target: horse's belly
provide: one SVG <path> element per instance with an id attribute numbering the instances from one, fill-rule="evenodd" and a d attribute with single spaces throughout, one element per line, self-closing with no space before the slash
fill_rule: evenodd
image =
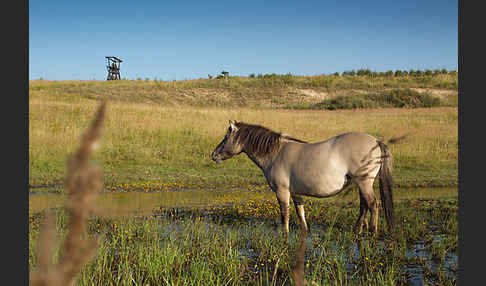
<path id="1" fill-rule="evenodd" d="M 308 196 L 319 197 L 321 198 L 333 196 L 337 194 L 342 191 L 347 182 L 346 177 L 344 176 L 323 179 L 314 181 L 310 180 L 306 182 L 294 182 L 291 186 L 291 193 Z"/>

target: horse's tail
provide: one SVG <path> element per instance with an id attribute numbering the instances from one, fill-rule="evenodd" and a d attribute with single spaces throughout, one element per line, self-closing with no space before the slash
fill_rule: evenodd
<path id="1" fill-rule="evenodd" d="M 381 150 L 382 156 L 381 165 L 379 173 L 379 182 L 380 196 L 384 211 L 389 231 L 395 228 L 395 217 L 393 199 L 393 188 L 392 165 L 392 158 L 391 154 L 388 150 L 387 146 L 383 141 L 378 141 L 378 144 Z"/>

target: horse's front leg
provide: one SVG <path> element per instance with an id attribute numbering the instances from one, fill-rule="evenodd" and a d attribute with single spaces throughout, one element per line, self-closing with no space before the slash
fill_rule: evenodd
<path id="1" fill-rule="evenodd" d="M 297 214 L 300 221 L 302 230 L 303 230 L 307 232 L 308 230 L 308 228 L 305 217 L 304 206 L 302 197 L 297 195 L 292 195 L 292 200 L 293 200 L 296 211 Z"/>
<path id="2" fill-rule="evenodd" d="M 290 193 L 288 189 L 278 188 L 276 191 L 276 195 L 278 202 L 280 206 L 281 216 L 281 222 L 285 233 L 288 237 L 289 231 L 289 211 Z"/>

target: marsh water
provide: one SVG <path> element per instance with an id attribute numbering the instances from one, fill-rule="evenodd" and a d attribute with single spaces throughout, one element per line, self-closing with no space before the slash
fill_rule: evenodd
<path id="1" fill-rule="evenodd" d="M 159 192 L 117 192 L 103 191 L 98 194 L 96 201 L 98 208 L 96 212 L 98 215 L 111 217 L 151 215 L 154 209 L 166 208 L 189 207 L 195 208 L 208 206 L 218 204 L 232 203 L 237 201 L 252 200 L 255 196 L 255 192 L 248 188 L 228 188 L 226 189 L 214 189 L 210 190 L 190 189 L 178 190 Z M 52 188 L 46 187 L 40 192 L 33 188 L 29 194 L 29 212 L 36 212 L 51 208 L 57 208 L 63 206 L 65 199 L 65 195 L 59 192 L 57 188 Z M 394 190 L 394 199 L 398 199 L 408 197 L 413 193 L 413 197 L 417 197 L 425 199 L 446 198 L 457 198 L 457 188 L 422 188 L 420 189 L 403 189 Z M 357 198 L 357 194 L 350 194 L 349 196 L 328 198 L 322 200 L 333 201 L 345 200 L 348 201 L 353 201 Z M 275 195 L 270 191 L 258 191 L 258 198 L 275 199 Z"/>
<path id="2" fill-rule="evenodd" d="M 183 208 L 188 209 L 200 209 L 212 206 L 216 204 L 230 204 L 235 200 L 249 200 L 255 197 L 255 193 L 246 188 L 234 188 L 236 189 L 206 190 L 180 190 L 164 192 L 101 192 L 96 199 L 96 215 L 112 218 L 127 217 L 156 217 L 158 210 Z M 440 271 L 452 280 L 457 280 L 457 271 L 458 255 L 456 251 L 451 251 L 446 254 L 443 263 L 438 263 L 433 261 L 431 253 L 426 249 L 422 243 L 418 242 L 411 248 L 407 250 L 407 258 L 419 261 L 426 261 L 427 268 L 436 271 Z M 65 195 L 44 190 L 40 192 L 31 191 L 29 198 L 29 213 L 34 213 L 48 209 L 62 207 L 65 200 Z M 443 188 L 439 189 L 395 190 L 395 200 L 409 196 L 412 191 L 414 196 L 428 199 L 457 198 L 457 188 Z M 406 285 L 425 285 L 425 274 L 422 263 L 410 263 L 406 266 L 407 278 Z M 354 254 L 347 258 L 346 268 L 350 274 L 356 266 L 355 262 L 359 254 L 358 246 L 354 245 Z M 323 250 L 318 248 L 307 247 L 306 258 L 319 256 Z M 327 230 L 325 226 L 311 224 L 311 233 L 323 233 Z M 270 191 L 258 193 L 258 199 L 275 199 L 274 194 Z M 239 249 L 241 255 L 252 259 L 253 254 L 249 245 L 248 249 Z M 276 225 L 280 218 L 276 216 L 273 222 L 268 223 L 271 232 L 278 232 Z M 262 219 L 256 218 L 247 223 L 263 223 Z M 309 235 L 305 243 L 311 246 L 313 237 Z M 442 234 L 438 233 L 432 237 L 437 240 L 442 240 Z M 356 199 L 352 196 L 347 198 L 337 198 L 351 201 Z M 339 247 L 331 242 L 329 247 Z"/>

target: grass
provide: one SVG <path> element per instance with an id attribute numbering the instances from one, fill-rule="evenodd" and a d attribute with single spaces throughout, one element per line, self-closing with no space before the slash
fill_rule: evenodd
<path id="1" fill-rule="evenodd" d="M 154 208 L 151 215 L 133 215 L 120 217 L 92 216 L 88 224 L 88 234 L 101 240 L 99 254 L 82 269 L 77 285 L 293 285 L 291 272 L 294 266 L 298 243 L 298 222 L 295 211 L 291 212 L 291 233 L 287 252 L 280 230 L 277 201 L 268 199 L 269 191 L 253 191 L 240 194 L 229 204 L 223 199 L 233 196 L 234 192 L 223 192 L 216 194 L 200 191 L 198 196 L 193 193 L 176 192 L 182 203 Z M 307 282 L 322 285 L 406 285 L 413 279 L 422 279 L 429 285 L 456 285 L 458 235 L 457 220 L 457 192 L 429 191 L 435 195 L 421 196 L 419 192 L 404 190 L 396 193 L 397 229 L 392 235 L 381 231 L 377 239 L 365 235 L 355 236 L 351 231 L 359 209 L 357 195 L 344 195 L 340 198 L 306 200 L 306 212 L 311 231 L 306 241 L 307 248 L 304 261 L 304 277 Z M 30 270 L 35 269 L 35 245 L 43 212 L 33 212 L 29 217 L 29 236 L 31 243 L 29 262 Z M 68 216 L 60 207 L 57 211 L 57 228 L 65 234 Z M 192 202 L 208 196 L 207 205 L 194 207 Z M 380 215 L 379 230 L 385 230 L 384 218 Z M 272 275 L 279 260 L 276 277 Z M 164 200 L 169 205 L 172 199 Z M 423 275 L 413 274 L 418 271 Z"/>
<path id="2" fill-rule="evenodd" d="M 259 169 L 243 155 L 218 165 L 210 161 L 209 155 L 222 138 L 229 118 L 256 124 L 312 142 L 323 140 L 347 131 L 360 131 L 385 139 L 406 134 L 411 135 L 405 142 L 390 147 L 395 159 L 395 175 L 397 184 L 403 187 L 436 186 L 457 186 L 458 163 L 457 140 L 457 74 L 440 74 L 428 76 L 371 77 L 367 76 L 325 76 L 260 75 L 255 77 L 231 77 L 222 80 L 208 79 L 169 82 L 159 81 L 50 81 L 38 80 L 29 82 L 29 183 L 33 191 L 47 191 L 62 192 L 65 159 L 75 148 L 81 131 L 100 100 L 109 100 L 109 106 L 104 149 L 97 156 L 105 171 L 105 187 L 109 190 L 137 190 L 152 191 L 174 187 L 193 188 L 223 185 L 228 183 L 239 186 L 250 184 L 264 185 L 265 181 Z M 322 109 L 338 109 L 334 112 L 323 112 Z"/>
<path id="3" fill-rule="evenodd" d="M 368 133 L 383 139 L 409 134 L 407 139 L 390 147 L 394 160 L 394 174 L 397 185 L 403 187 L 436 186 L 457 186 L 458 160 L 458 131 L 457 127 L 458 113 L 457 108 L 452 107 L 405 109 L 395 108 L 327 111 L 299 110 L 269 110 L 263 111 L 246 108 L 223 108 L 169 107 L 151 104 L 119 102 L 109 102 L 107 110 L 106 135 L 103 139 L 104 149 L 94 155 L 105 171 L 105 187 L 114 190 L 144 189 L 143 184 L 153 190 L 171 185 L 192 188 L 227 185 L 244 186 L 249 184 L 264 185 L 265 181 L 261 172 L 244 154 L 219 164 L 210 161 L 210 154 L 223 137 L 230 118 L 256 124 L 312 142 L 323 140 L 347 131 L 358 131 Z M 87 120 L 94 112 L 97 101 L 83 100 L 77 103 L 50 100 L 34 97 L 30 99 L 29 128 L 29 182 L 31 187 L 61 185 L 64 174 L 64 161 L 77 145 L 76 139 L 87 124 Z M 63 191 L 60 187 L 54 191 Z"/>

